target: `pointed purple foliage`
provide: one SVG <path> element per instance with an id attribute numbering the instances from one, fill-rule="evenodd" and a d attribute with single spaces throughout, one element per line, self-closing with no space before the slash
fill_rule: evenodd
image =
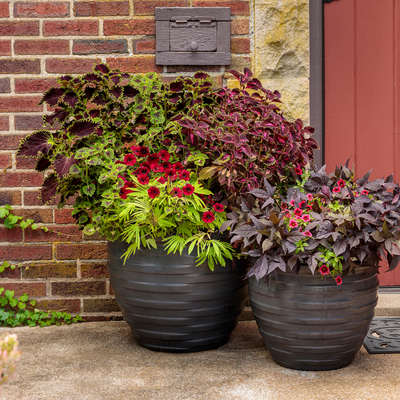
<path id="1" fill-rule="evenodd" d="M 51 133 L 48 131 L 39 131 L 27 136 L 24 140 L 20 142 L 19 148 L 16 154 L 20 156 L 31 157 L 35 157 L 39 155 L 39 153 L 48 154 L 52 146 L 49 140 L 51 137 Z"/>

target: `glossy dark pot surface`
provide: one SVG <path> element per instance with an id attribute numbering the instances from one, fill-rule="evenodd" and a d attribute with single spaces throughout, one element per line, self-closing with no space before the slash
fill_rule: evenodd
<path id="1" fill-rule="evenodd" d="M 121 257 L 129 245 L 122 242 L 108 242 L 108 266 L 111 278 L 111 284 L 118 303 L 135 339 L 144 347 L 154 350 L 170 352 L 191 352 L 207 350 L 218 347 L 226 343 L 237 324 L 239 316 L 244 308 L 247 294 L 246 266 L 244 262 L 237 262 L 234 269 L 229 259 L 225 267 L 218 265 L 211 272 L 206 263 L 196 267 L 194 251 L 191 255 L 168 254 L 161 245 L 156 249 L 141 249 L 128 259 L 124 265 Z"/>
<path id="2" fill-rule="evenodd" d="M 297 277 L 290 271 L 277 273 L 277 279 L 270 279 L 268 287 L 261 279 L 258 283 L 254 276 L 249 279 L 249 293 L 253 312 L 261 334 L 274 360 L 279 364 L 289 368 L 301 370 L 327 370 L 336 369 L 349 365 L 353 360 L 360 348 L 374 314 L 374 309 L 377 303 L 378 279 L 374 267 L 358 267 L 354 275 L 350 274 L 343 279 L 343 284 L 338 286 L 330 276 L 325 276 L 322 280 L 319 274 L 312 275 L 306 266 Z"/>

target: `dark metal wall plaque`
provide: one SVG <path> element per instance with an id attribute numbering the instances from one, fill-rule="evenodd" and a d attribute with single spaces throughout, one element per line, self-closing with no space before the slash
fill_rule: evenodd
<path id="1" fill-rule="evenodd" d="M 156 29 L 156 65 L 230 65 L 231 61 L 230 46 L 230 7 L 205 7 L 190 8 L 176 7 L 156 7 L 155 11 Z"/>

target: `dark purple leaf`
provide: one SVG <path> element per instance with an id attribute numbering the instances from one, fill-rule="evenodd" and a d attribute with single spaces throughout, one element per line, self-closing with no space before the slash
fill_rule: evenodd
<path id="1" fill-rule="evenodd" d="M 85 89 L 85 96 L 84 96 L 86 100 L 90 100 L 92 97 L 95 91 L 95 88 L 88 86 Z"/>
<path id="2" fill-rule="evenodd" d="M 89 135 L 91 134 L 97 129 L 98 125 L 93 123 L 89 121 L 77 121 L 71 126 L 70 131 L 76 135 L 80 137 L 84 137 Z"/>
<path id="3" fill-rule="evenodd" d="M 107 104 L 107 102 L 104 98 L 104 95 L 103 95 L 99 93 L 95 98 L 94 100 L 93 98 L 93 103 L 97 105 L 102 106 Z"/>
<path id="4" fill-rule="evenodd" d="M 57 155 L 54 162 L 54 168 L 59 178 L 61 179 L 66 175 L 68 175 L 70 170 L 71 166 L 78 163 L 78 160 L 75 160 L 73 156 L 67 157 L 64 156 L 60 154 L 57 154 Z"/>
<path id="5" fill-rule="evenodd" d="M 200 71 L 196 73 L 195 72 L 194 78 L 197 79 L 203 79 L 203 80 L 210 77 L 210 75 L 204 72 Z"/>
<path id="6" fill-rule="evenodd" d="M 183 82 L 179 80 L 180 81 L 174 81 L 170 83 L 170 87 L 169 88 L 170 92 L 175 92 L 173 93 L 182 92 L 184 88 Z"/>
<path id="7" fill-rule="evenodd" d="M 57 188 L 58 188 L 60 184 L 55 173 L 49 175 L 44 181 L 42 188 L 40 190 L 40 197 L 43 203 L 46 204 L 50 202 L 57 194 Z"/>
<path id="8" fill-rule="evenodd" d="M 85 78 L 88 83 L 95 82 L 100 82 L 101 78 L 99 78 L 99 76 L 93 73 L 89 73 L 87 74 L 86 74 L 84 78 Z"/>
<path id="9" fill-rule="evenodd" d="M 100 110 L 96 109 L 92 109 L 94 110 L 90 110 L 89 113 L 90 118 L 96 118 L 100 116 Z"/>
<path id="10" fill-rule="evenodd" d="M 31 157 L 36 157 L 40 152 L 43 154 L 48 154 L 52 146 L 49 140 L 51 137 L 51 133 L 48 131 L 39 131 L 31 134 L 21 141 L 19 148 L 16 154 L 20 156 Z"/>
<path id="11" fill-rule="evenodd" d="M 110 93 L 117 99 L 122 95 L 122 88 L 117 86 L 114 86 L 114 87 L 110 89 Z"/>
<path id="12" fill-rule="evenodd" d="M 39 103 L 39 105 L 44 103 L 45 102 L 52 106 L 55 106 L 59 101 L 64 94 L 65 93 L 65 89 L 61 88 L 51 88 L 45 93 Z"/>
<path id="13" fill-rule="evenodd" d="M 112 74 L 111 78 L 110 78 L 112 82 L 116 85 L 118 85 L 120 82 L 121 78 L 120 78 L 119 74 Z"/>
<path id="14" fill-rule="evenodd" d="M 46 157 L 48 156 L 42 156 L 42 157 L 38 159 L 37 164 L 36 162 L 35 170 L 39 172 L 43 172 L 47 170 L 51 165 L 51 161 Z"/>
<path id="15" fill-rule="evenodd" d="M 254 75 L 253 74 L 249 68 L 245 67 L 244 70 L 244 75 L 246 78 L 250 78 Z"/>
<path id="16" fill-rule="evenodd" d="M 107 65 L 103 64 L 99 64 L 95 66 L 94 69 L 95 72 L 99 72 L 103 74 L 108 74 L 110 71 Z"/>
<path id="17" fill-rule="evenodd" d="M 69 105 L 74 109 L 79 100 L 79 99 L 76 93 L 72 92 L 67 92 L 64 97 L 63 100 L 65 102 Z"/>
<path id="18" fill-rule="evenodd" d="M 123 87 L 124 96 L 129 97 L 127 98 L 132 98 L 136 96 L 139 92 L 137 89 L 130 85 L 127 85 Z"/>
<path id="19" fill-rule="evenodd" d="M 59 122 L 63 122 L 68 116 L 70 114 L 66 111 L 60 109 L 56 109 L 56 110 L 53 114 L 44 116 L 44 121 L 49 124 L 52 125 L 57 119 Z"/>
<path id="20" fill-rule="evenodd" d="M 372 171 L 372 169 L 361 178 L 357 180 L 357 184 L 360 186 L 362 186 L 367 182 Z"/>

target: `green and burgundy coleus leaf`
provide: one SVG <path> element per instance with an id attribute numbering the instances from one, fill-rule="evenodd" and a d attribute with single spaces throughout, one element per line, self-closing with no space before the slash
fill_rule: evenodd
<path id="1" fill-rule="evenodd" d="M 43 130 L 42 131 L 38 131 L 28 135 L 25 139 L 21 140 L 17 153 L 18 156 L 31 157 L 36 157 L 41 154 L 47 155 L 52 147 L 50 140 L 52 136 L 51 132 Z"/>

